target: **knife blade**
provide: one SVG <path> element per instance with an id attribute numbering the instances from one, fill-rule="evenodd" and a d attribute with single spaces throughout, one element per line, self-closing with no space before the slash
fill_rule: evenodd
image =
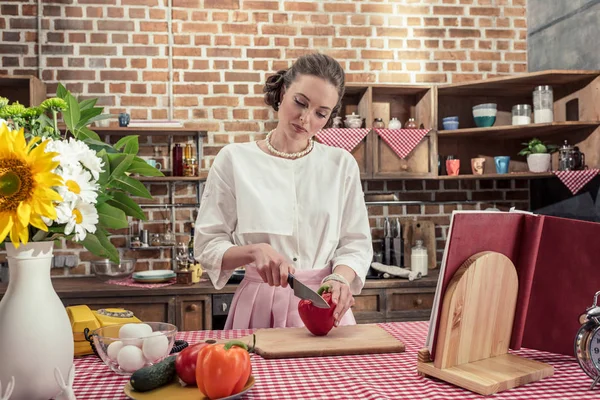
<path id="1" fill-rule="evenodd" d="M 287 282 L 293 290 L 295 296 L 301 299 L 308 300 L 312 301 L 313 305 L 320 308 L 330 308 L 330 305 L 316 292 L 295 278 L 294 274 L 288 274 Z"/>

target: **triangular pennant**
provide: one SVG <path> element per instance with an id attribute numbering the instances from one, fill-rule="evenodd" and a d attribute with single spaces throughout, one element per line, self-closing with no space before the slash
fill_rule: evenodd
<path id="1" fill-rule="evenodd" d="M 429 129 L 374 129 L 383 140 L 400 158 L 404 159 L 417 145 L 429 131 Z"/>
<path id="2" fill-rule="evenodd" d="M 574 196 L 576 194 L 591 180 L 600 172 L 600 169 L 585 169 L 587 170 L 565 171 L 553 171 L 554 173 L 563 183 L 571 192 Z"/>
<path id="3" fill-rule="evenodd" d="M 369 133 L 370 129 L 354 129 L 334 128 L 330 128 L 319 131 L 315 136 L 319 142 L 330 146 L 342 148 L 351 153 L 354 149 L 365 137 Z"/>

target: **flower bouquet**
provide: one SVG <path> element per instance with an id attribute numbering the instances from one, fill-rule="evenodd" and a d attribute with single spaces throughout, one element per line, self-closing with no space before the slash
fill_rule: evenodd
<path id="1" fill-rule="evenodd" d="M 119 263 L 119 253 L 109 239 L 111 229 L 120 229 L 129 227 L 128 215 L 145 221 L 145 216 L 140 206 L 129 196 L 152 197 L 144 185 L 131 175 L 164 176 L 161 172 L 137 156 L 139 148 L 138 136 L 127 136 L 120 139 L 114 146 L 104 142 L 89 126 L 94 122 L 113 117 L 103 113 L 103 108 L 96 106 L 97 99 L 78 100 L 60 83 L 55 97 L 47 99 L 38 106 L 27 108 L 18 103 L 9 104 L 9 100 L 0 96 L 0 242 L 9 238 L 16 248 L 22 243 L 58 240 L 63 237 L 78 243 L 97 256 Z M 62 131 L 58 126 L 59 114 L 66 126 Z"/>

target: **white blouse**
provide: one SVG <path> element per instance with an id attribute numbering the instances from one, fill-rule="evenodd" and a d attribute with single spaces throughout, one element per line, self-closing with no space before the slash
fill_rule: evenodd
<path id="1" fill-rule="evenodd" d="M 327 266 L 347 265 L 355 271 L 357 276 L 351 284 L 352 294 L 360 294 L 373 254 L 369 222 L 357 162 L 346 150 L 315 143 L 313 150 L 307 156 L 294 160 L 285 159 L 268 155 L 259 148 L 257 142 L 228 144 L 218 153 L 208 174 L 195 226 L 194 256 L 202 265 L 216 289 L 222 289 L 234 271 L 221 269 L 223 255 L 231 246 L 268 243 L 298 270 L 321 269 Z"/>

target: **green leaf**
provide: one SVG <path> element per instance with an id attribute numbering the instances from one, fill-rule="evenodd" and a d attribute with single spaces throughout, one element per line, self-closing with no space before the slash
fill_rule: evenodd
<path id="1" fill-rule="evenodd" d="M 162 172 L 154 167 L 150 166 L 148 163 L 143 160 L 136 157 L 129 167 L 128 172 L 138 174 L 142 176 L 165 176 Z"/>
<path id="2" fill-rule="evenodd" d="M 114 179 L 119 177 L 125 175 L 125 173 L 129 168 L 133 160 L 134 155 L 130 154 L 125 155 L 120 153 L 117 155 L 109 154 L 108 156 L 110 160 L 111 174 L 110 181 L 114 180 Z"/>
<path id="3" fill-rule="evenodd" d="M 113 198 L 112 194 L 106 193 L 100 193 L 97 198 L 96 208 L 98 208 L 98 206 L 107 202 L 113 199 Z"/>
<path id="4" fill-rule="evenodd" d="M 56 95 L 60 98 L 65 99 L 68 93 L 67 89 L 60 83 L 58 83 Z"/>
<path id="5" fill-rule="evenodd" d="M 93 123 L 104 120 L 108 119 L 115 118 L 115 115 L 109 114 L 101 114 L 92 118 L 88 121 L 88 125 L 90 125 Z"/>
<path id="6" fill-rule="evenodd" d="M 115 149 L 119 150 L 124 147 L 123 152 L 129 154 L 137 155 L 139 148 L 138 135 L 133 135 L 131 136 L 126 136 L 120 139 L 114 146 Z"/>
<path id="7" fill-rule="evenodd" d="M 67 126 L 71 132 L 75 135 L 76 131 L 76 126 L 80 119 L 80 115 L 79 104 L 74 96 L 68 93 L 65 99 L 68 105 L 68 109 L 62 112 L 64 121 Z"/>
<path id="8" fill-rule="evenodd" d="M 90 99 L 84 100 L 79 103 L 79 107 L 81 111 L 82 111 L 93 108 L 95 105 L 98 99 L 97 98 L 94 98 Z"/>
<path id="9" fill-rule="evenodd" d="M 107 152 L 112 153 L 116 152 L 113 147 L 109 144 L 104 142 L 92 139 L 87 138 L 82 141 L 84 142 L 93 150 L 97 152 L 101 150 L 105 150 Z"/>
<path id="10" fill-rule="evenodd" d="M 106 203 L 98 206 L 97 207 L 99 218 L 99 223 L 104 226 L 111 229 L 118 229 L 127 228 L 129 225 L 127 218 L 124 211 L 120 209 Z"/>
<path id="11" fill-rule="evenodd" d="M 144 185 L 140 182 L 130 177 L 126 176 L 121 176 L 112 181 L 112 185 L 115 187 L 125 191 L 135 196 L 151 199 L 152 197 Z"/>
<path id="12" fill-rule="evenodd" d="M 107 203 L 124 211 L 126 215 L 132 216 L 141 220 L 146 220 L 146 216 L 140 206 L 125 193 L 117 191 L 112 192 L 113 198 L 107 202 Z"/>
<path id="13" fill-rule="evenodd" d="M 84 126 L 77 129 L 73 133 L 76 139 L 84 141 L 87 139 L 97 140 L 95 141 L 101 142 L 101 140 L 99 136 L 95 132 L 88 128 Z"/>
<path id="14" fill-rule="evenodd" d="M 89 120 L 101 114 L 102 112 L 102 108 L 90 108 L 92 109 L 81 110 L 79 121 L 76 124 L 76 129 L 79 129 L 89 124 Z"/>
<path id="15" fill-rule="evenodd" d="M 96 234 L 87 233 L 86 237 L 81 243 L 84 247 L 95 255 L 99 257 L 108 258 L 112 261 L 118 263 L 119 261 L 119 255 L 117 250 L 103 233 L 97 230 Z"/>

